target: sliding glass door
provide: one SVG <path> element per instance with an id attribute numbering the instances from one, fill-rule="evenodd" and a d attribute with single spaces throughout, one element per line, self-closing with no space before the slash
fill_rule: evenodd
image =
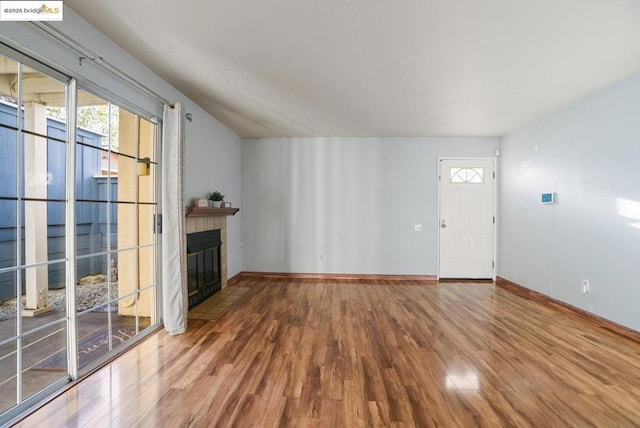
<path id="1" fill-rule="evenodd" d="M 0 424 L 78 376 L 92 369 L 158 325 L 157 308 L 158 297 L 157 274 L 159 251 L 155 227 L 158 210 L 158 125 L 88 90 L 76 87 L 76 82 L 59 73 L 31 61 L 20 54 L 3 48 L 0 52 Z"/>
<path id="2" fill-rule="evenodd" d="M 65 129 L 68 125 L 66 119 L 51 121 L 46 110 L 50 107 L 65 109 L 69 82 L 61 76 L 42 73 L 6 56 L 0 56 L 2 70 L 0 91 L 0 249 L 0 411 L 6 411 L 58 381 L 67 379 L 68 328 L 67 297 L 65 286 L 67 259 L 65 248 L 65 240 L 67 201 L 65 194 L 66 182 L 66 138 L 55 129 Z"/>
<path id="3" fill-rule="evenodd" d="M 121 347 L 145 329 L 156 323 L 156 274 L 157 242 L 154 227 L 157 210 L 156 185 L 156 125 L 84 90 L 78 90 L 75 191 L 76 209 L 76 275 L 78 282 L 76 293 L 77 308 L 78 366 L 82 369 L 112 350 Z"/>

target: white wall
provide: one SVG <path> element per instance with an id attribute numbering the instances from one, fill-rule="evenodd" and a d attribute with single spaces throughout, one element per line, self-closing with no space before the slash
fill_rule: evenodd
<path id="1" fill-rule="evenodd" d="M 406 274 L 436 275 L 437 219 L 437 156 L 492 156 L 499 143 L 498 138 L 269 138 L 265 139 L 244 139 L 242 143 L 243 182 L 243 198 L 242 209 L 245 270 L 254 271 L 321 273 Z M 414 224 L 423 224 L 424 232 L 414 232 Z"/>
<path id="2" fill-rule="evenodd" d="M 241 139 L 235 134 L 200 108 L 187 110 L 192 112 L 193 118 L 192 122 L 186 122 L 185 197 L 185 203 L 191 205 L 193 197 L 206 197 L 208 193 L 218 189 L 225 196 L 225 200 L 231 202 L 234 207 L 239 207 L 244 211 L 240 204 L 242 191 L 241 180 Z M 243 270 L 241 240 L 241 215 L 227 216 L 227 259 L 228 277 L 230 278 Z"/>
<path id="3" fill-rule="evenodd" d="M 504 138 L 502 144 L 500 188 L 501 203 L 499 276 L 629 327 L 640 331 L 640 135 L 640 75 L 636 75 L 574 106 Z M 539 203 L 542 192 L 557 192 L 557 205 L 546 206 Z M 591 292 L 585 296 L 579 292 L 582 278 L 590 280 Z"/>
<path id="4" fill-rule="evenodd" d="M 241 200 L 241 139 L 172 86 L 163 80 L 71 10 L 65 6 L 63 22 L 55 23 L 58 28 L 128 74 L 171 101 L 181 101 L 193 116 L 193 122 L 186 122 L 186 150 L 185 203 L 189 202 L 193 196 L 203 196 L 209 191 L 217 189 L 227 196 L 227 200 L 237 203 Z M 162 105 L 135 91 L 89 61 L 79 64 L 78 54 L 51 39 L 30 23 L 4 22 L 0 26 L 0 40 L 34 56 L 43 56 L 59 70 L 78 78 L 87 80 L 126 100 L 152 115 L 162 118 Z M 228 273 L 230 277 L 242 270 L 242 255 L 240 245 L 240 217 L 228 217 L 227 227 Z"/>

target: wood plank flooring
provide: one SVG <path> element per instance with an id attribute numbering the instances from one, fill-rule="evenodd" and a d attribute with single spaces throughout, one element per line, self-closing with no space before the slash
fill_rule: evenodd
<path id="1" fill-rule="evenodd" d="M 163 332 L 157 333 L 24 420 L 20 426 L 117 426 L 166 427 L 191 426 L 290 426 L 343 427 L 376 426 L 410 427 L 451 426 L 640 426 L 640 344 L 487 283 L 447 283 L 375 281 L 327 281 L 250 278 L 237 284 L 251 289 L 216 321 L 192 320 L 186 335 L 170 337 Z"/>

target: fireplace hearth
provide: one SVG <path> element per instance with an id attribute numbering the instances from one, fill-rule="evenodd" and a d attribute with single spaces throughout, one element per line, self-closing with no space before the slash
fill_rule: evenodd
<path id="1" fill-rule="evenodd" d="M 206 231 L 187 234 L 187 259 L 188 281 L 188 307 L 190 309 L 197 305 L 218 291 L 222 288 L 221 261 L 221 233 L 220 229 Z"/>

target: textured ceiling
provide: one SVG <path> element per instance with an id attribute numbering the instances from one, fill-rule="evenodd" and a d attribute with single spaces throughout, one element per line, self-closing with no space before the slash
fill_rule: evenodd
<path id="1" fill-rule="evenodd" d="M 188 2 L 111 0 L 107 2 L 64 0 L 67 5 L 242 137 L 295 136 L 499 136 L 528 124 L 545 115 L 558 110 L 640 70 L 640 0 L 343 0 L 301 1 L 193 0 Z"/>

